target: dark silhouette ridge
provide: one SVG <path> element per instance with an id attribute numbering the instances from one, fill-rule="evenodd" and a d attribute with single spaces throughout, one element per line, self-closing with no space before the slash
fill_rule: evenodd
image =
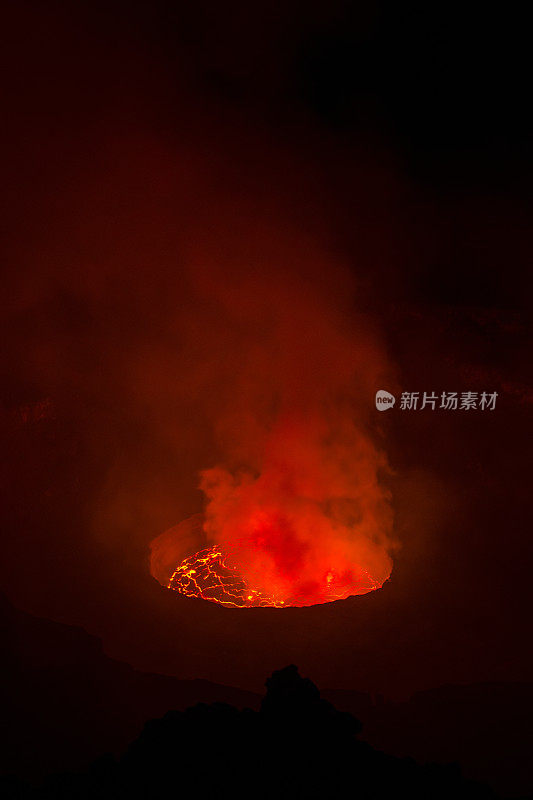
<path id="1" fill-rule="evenodd" d="M 50 776 L 39 788 L 31 789 L 13 781 L 3 783 L 12 798 L 158 798 L 183 795 L 205 798 L 229 794 L 234 798 L 262 798 L 329 797 L 386 798 L 404 795 L 417 799 L 463 798 L 487 800 L 496 796 L 487 787 L 464 780 L 457 765 L 418 765 L 412 760 L 385 755 L 358 739 L 360 723 L 348 713 L 338 711 L 323 698 L 312 682 L 299 676 L 297 668 L 292 665 L 274 673 L 267 681 L 267 692 L 259 711 L 241 710 L 226 704 L 199 704 L 185 711 L 170 711 L 161 718 L 147 723 L 139 737 L 118 761 L 110 756 L 99 759 L 85 771 Z"/>
<path id="2" fill-rule="evenodd" d="M 415 695 L 408 701 L 396 704 L 363 692 L 326 689 L 320 694 L 312 682 L 301 679 L 295 669 L 276 672 L 267 681 L 268 692 L 261 705 L 260 695 L 200 680 L 179 680 L 166 676 L 144 673 L 104 655 L 100 641 L 82 629 L 31 616 L 15 609 L 3 598 L 0 602 L 3 648 L 2 671 L 4 736 L 0 753 L 0 772 L 33 781 L 52 773 L 81 768 L 106 753 L 118 756 L 139 734 L 146 720 L 162 716 L 169 708 L 183 710 L 197 703 L 224 703 L 234 708 L 261 708 L 265 718 L 284 718 L 283 729 L 299 728 L 302 740 L 306 736 L 300 721 L 307 718 L 309 730 L 319 722 L 330 731 L 357 733 L 359 728 L 354 716 L 363 722 L 363 738 L 375 748 L 395 756 L 410 756 L 420 762 L 459 762 L 466 777 L 487 783 L 503 795 L 525 795 L 533 786 L 531 759 L 531 720 L 533 716 L 533 687 L 529 684 L 481 684 L 469 686 L 448 686 Z"/>
<path id="3" fill-rule="evenodd" d="M 25 778 L 37 778 L 51 772 L 81 767 L 106 752 L 118 754 L 137 736 L 148 719 L 161 715 L 170 708 L 184 709 L 196 703 L 228 702 L 237 707 L 259 706 L 260 697 L 252 693 L 202 680 L 182 680 L 162 675 L 144 673 L 105 655 L 100 640 L 79 628 L 35 617 L 16 609 L 0 594 L 0 621 L 3 646 L 2 669 L 2 701 L 3 733 L 0 751 L 0 774 L 9 772 Z"/>

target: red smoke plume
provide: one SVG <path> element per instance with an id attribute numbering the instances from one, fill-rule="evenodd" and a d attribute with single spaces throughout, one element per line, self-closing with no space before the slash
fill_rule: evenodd
<path id="1" fill-rule="evenodd" d="M 349 305 L 353 287 L 347 273 L 315 251 L 307 264 L 286 262 L 290 255 L 278 243 L 270 271 L 258 272 L 252 262 L 246 271 L 214 264 L 197 272 L 196 287 L 218 305 L 217 315 L 227 326 L 222 338 L 228 348 L 210 374 L 216 389 L 208 402 L 221 449 L 217 464 L 201 471 L 200 486 L 206 499 L 204 531 L 207 543 L 215 543 L 231 554 L 246 585 L 284 605 L 308 605 L 367 591 L 382 584 L 391 573 L 391 514 L 387 492 L 380 483 L 380 472 L 387 464 L 366 428 L 377 382 L 387 366 L 374 337 Z M 164 561 L 165 548 L 175 550 L 181 535 L 190 536 L 190 529 L 182 525 L 153 543 L 153 563 Z M 168 573 L 158 576 L 168 583 Z"/>

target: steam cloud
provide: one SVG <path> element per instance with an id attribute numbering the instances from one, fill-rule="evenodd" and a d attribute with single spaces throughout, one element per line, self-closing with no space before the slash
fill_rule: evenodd
<path id="1" fill-rule="evenodd" d="M 353 309 L 354 286 L 351 274 L 311 240 L 296 240 L 282 228 L 254 241 L 254 249 L 243 256 L 236 241 L 231 258 L 224 262 L 214 258 L 199 260 L 191 274 L 197 300 L 182 319 L 185 339 L 195 352 L 193 374 L 188 376 L 197 385 L 199 402 L 208 410 L 220 450 L 216 465 L 201 471 L 200 486 L 206 498 L 204 530 L 209 542 L 217 542 L 236 554 L 237 562 L 248 583 L 264 593 L 299 603 L 320 602 L 335 585 L 340 595 L 369 589 L 369 579 L 379 586 L 391 572 L 392 520 L 388 494 L 379 481 L 387 462 L 368 432 L 368 419 L 374 390 L 388 366 L 370 326 Z M 178 542 L 191 534 L 191 528 L 182 524 L 153 543 L 153 570 L 165 579 L 172 560 L 163 554 L 170 549 L 173 559 L 179 552 Z"/>

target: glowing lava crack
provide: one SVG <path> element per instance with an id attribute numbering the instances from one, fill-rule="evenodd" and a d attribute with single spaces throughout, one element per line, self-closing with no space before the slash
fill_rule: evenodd
<path id="1" fill-rule="evenodd" d="M 229 607 L 243 608 L 248 607 L 268 607 L 307 606 L 346 598 L 352 595 L 363 594 L 379 588 L 380 584 L 373 580 L 365 570 L 359 569 L 357 576 L 352 573 L 342 576 L 342 580 L 331 571 L 324 574 L 322 586 L 317 586 L 314 592 L 301 596 L 282 599 L 276 595 L 269 595 L 248 585 L 233 560 L 232 556 L 218 545 L 214 545 L 184 559 L 174 571 L 168 584 L 168 588 L 190 597 L 200 598 Z"/>

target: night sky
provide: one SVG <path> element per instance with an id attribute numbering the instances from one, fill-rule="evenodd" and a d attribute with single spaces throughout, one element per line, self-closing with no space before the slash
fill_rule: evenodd
<path id="1" fill-rule="evenodd" d="M 528 29 L 514 12 L 449 3 L 289 3 L 175 3 L 169 2 L 7 3 L 2 29 L 4 248 L 0 422 L 3 443 L 1 588 L 16 607 L 40 616 L 77 625 L 102 638 L 105 652 L 143 670 L 258 690 L 269 671 L 293 663 L 323 686 L 400 695 L 449 683 L 529 680 L 532 667 L 531 624 L 531 251 L 530 222 L 531 148 Z M 378 592 L 312 608 L 230 610 L 168 592 L 149 575 L 150 541 L 203 507 L 198 474 L 222 458 L 219 400 L 236 413 L 223 416 L 223 437 L 248 424 L 245 383 L 234 377 L 250 359 L 267 384 L 277 356 L 268 338 L 268 308 L 283 307 L 283 320 L 307 319 L 307 295 L 320 298 L 316 336 L 328 361 L 320 321 L 339 303 L 353 329 L 356 396 L 362 426 L 389 462 L 381 477 L 394 509 L 392 578 Z M 381 415 L 374 407 L 374 391 L 499 392 L 494 411 L 391 410 Z M 309 328 L 288 325 L 276 346 L 291 353 L 313 391 L 308 365 Z M 351 355 L 338 369 L 352 370 Z"/>

